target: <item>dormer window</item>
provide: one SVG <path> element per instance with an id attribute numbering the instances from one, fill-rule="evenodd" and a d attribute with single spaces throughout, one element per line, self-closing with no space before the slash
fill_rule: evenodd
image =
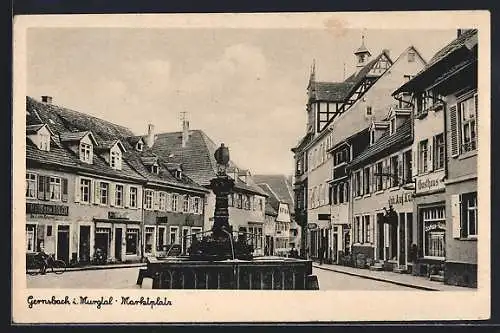
<path id="1" fill-rule="evenodd" d="M 140 140 L 139 142 L 137 142 L 136 146 L 136 150 L 139 151 L 143 151 L 143 144 Z"/>
<path id="2" fill-rule="evenodd" d="M 110 165 L 113 169 L 120 170 L 121 170 L 122 166 L 122 159 L 121 152 L 117 151 L 113 151 L 111 152 L 110 161 Z"/>
<path id="3" fill-rule="evenodd" d="M 182 179 L 182 171 L 180 170 L 175 170 L 175 177 L 178 179 Z"/>
<path id="4" fill-rule="evenodd" d="M 371 116 L 372 114 L 372 108 L 371 106 L 367 106 L 366 109 L 366 114 L 367 116 Z"/>
<path id="5" fill-rule="evenodd" d="M 80 144 L 80 159 L 82 162 L 89 163 L 89 164 L 92 163 L 92 145 L 82 142 Z"/>
<path id="6" fill-rule="evenodd" d="M 157 164 L 153 164 L 151 167 L 151 172 L 155 174 L 158 174 L 159 172 L 159 166 Z"/>
<path id="7" fill-rule="evenodd" d="M 375 142 L 375 131 L 373 128 L 370 132 L 370 145 L 373 145 Z"/>
<path id="8" fill-rule="evenodd" d="M 415 62 L 415 52 L 413 51 L 409 51 L 408 54 L 408 62 Z"/>
<path id="9" fill-rule="evenodd" d="M 40 150 L 49 151 L 50 151 L 50 134 L 41 133 L 39 134 L 40 140 Z"/>

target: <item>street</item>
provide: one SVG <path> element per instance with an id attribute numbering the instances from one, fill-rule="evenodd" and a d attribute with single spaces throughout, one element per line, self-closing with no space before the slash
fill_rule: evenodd
<path id="1" fill-rule="evenodd" d="M 60 275 L 49 273 L 45 275 L 27 276 L 27 288 L 60 288 L 83 289 L 136 289 L 141 288 L 136 283 L 139 267 L 132 268 L 108 269 L 80 271 L 70 271 Z M 401 286 L 352 276 L 335 272 L 314 268 L 313 272 L 318 278 L 320 290 L 372 290 L 376 291 L 381 290 L 416 290 L 411 288 Z M 150 286 L 146 278 L 144 281 L 144 287 Z"/>

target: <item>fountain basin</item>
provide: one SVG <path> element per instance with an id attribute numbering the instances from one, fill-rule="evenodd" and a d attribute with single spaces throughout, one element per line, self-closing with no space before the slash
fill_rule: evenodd
<path id="1" fill-rule="evenodd" d="M 187 257 L 163 258 L 149 257 L 147 261 L 147 275 L 153 279 L 153 289 L 210 289 L 273 290 L 318 290 L 316 277 L 312 273 L 312 261 L 292 258 L 267 257 L 259 257 L 249 260 L 230 259 L 219 261 L 203 261 L 191 260 Z"/>

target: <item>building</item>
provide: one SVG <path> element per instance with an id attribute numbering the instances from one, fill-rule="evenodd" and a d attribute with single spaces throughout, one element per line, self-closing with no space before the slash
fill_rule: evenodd
<path id="1" fill-rule="evenodd" d="M 468 30 L 458 30 L 457 38 L 437 52 L 422 72 L 394 92 L 395 97 L 402 93 L 412 94 L 412 98 L 415 121 L 415 139 L 414 148 L 417 163 L 415 173 L 416 190 L 415 211 L 415 222 L 418 226 L 417 238 L 419 270 L 419 274 L 443 275 L 446 284 L 477 287 L 477 238 L 478 234 L 477 177 L 477 132 L 478 102 L 477 79 L 477 30 Z"/>
<path id="2" fill-rule="evenodd" d="M 362 151 L 363 145 L 354 149 L 346 144 L 346 140 L 367 129 L 372 122 L 383 120 L 392 106 L 399 106 L 390 95 L 394 90 L 418 72 L 424 66 L 425 62 L 413 46 L 409 47 L 393 61 L 388 50 L 384 50 L 373 59 L 363 39 L 361 47 L 353 53 L 358 61 L 354 73 L 342 82 L 324 82 L 316 80 L 316 70 L 313 64 L 308 87 L 308 101 L 306 107 L 308 118 L 306 129 L 306 134 L 292 150 L 295 155 L 296 167 L 294 189 L 296 193 L 297 208 L 296 212 L 297 220 L 308 231 L 304 233 L 311 258 L 319 258 L 319 249 L 325 249 L 325 259 L 333 261 L 341 249 L 349 248 L 350 218 L 346 202 L 350 187 L 349 181 L 343 170 L 346 163 L 350 162 L 354 156 Z M 332 200 L 336 195 L 337 203 Z"/>
<path id="3" fill-rule="evenodd" d="M 413 220 L 412 159 L 411 147 L 412 141 L 412 127 L 411 110 L 407 108 L 391 108 L 386 119 L 377 122 L 373 121 L 369 129 L 369 146 L 347 165 L 347 173 L 352 185 L 351 196 L 349 201 L 352 224 L 351 252 L 356 259 L 360 253 L 364 255 L 369 265 L 381 268 L 385 265 L 395 269 L 407 270 L 408 254 L 413 242 L 414 228 Z M 380 265 L 374 265 L 377 261 Z"/>
<path id="4" fill-rule="evenodd" d="M 217 164 L 213 155 L 218 147 L 202 130 L 189 130 L 189 121 L 183 120 L 183 132 L 158 133 L 151 147 L 151 151 L 158 156 L 172 163 L 176 163 L 182 166 L 183 173 L 196 183 L 208 189 L 210 188 L 210 180 L 217 176 Z M 229 223 L 233 226 L 234 230 L 251 234 L 249 239 L 254 246 L 256 256 L 264 253 L 264 231 L 266 197 L 267 195 L 261 188 L 256 185 L 250 172 L 237 166 L 234 162 L 230 160 L 227 173 L 235 182 L 233 192 L 229 199 Z M 204 212 L 204 230 L 211 230 L 215 206 L 215 195 L 212 191 L 206 198 Z"/>
<path id="5" fill-rule="evenodd" d="M 272 234 L 265 240 L 269 239 L 269 254 L 274 255 L 287 255 L 293 247 L 298 251 L 297 240 L 298 234 L 293 231 L 294 224 L 293 215 L 294 210 L 292 189 L 288 179 L 285 175 L 255 175 L 254 179 L 259 186 L 268 194 L 266 201 L 266 213 L 266 217 L 274 227 Z"/>
<path id="6" fill-rule="evenodd" d="M 144 138 L 136 136 L 128 129 L 88 115 L 52 104 L 48 98 L 42 102 L 27 98 L 27 204 L 27 251 L 37 251 L 41 241 L 47 251 L 68 262 L 72 261 L 85 262 L 91 259 L 96 248 L 101 248 L 109 261 L 138 261 L 144 256 L 157 254 L 157 250 L 164 250 L 167 244 L 179 244 L 184 252 L 189 245 L 187 234 L 202 230 L 204 198 L 208 190 L 198 185 L 186 176 L 178 166 L 173 166 L 151 153 L 147 145 L 152 135 Z M 53 201 L 65 203 L 54 205 Z"/>
<path id="7" fill-rule="evenodd" d="M 126 154 L 126 160 L 147 180 L 144 185 L 143 214 L 144 256 L 165 254 L 173 244 L 180 245 L 181 254 L 186 254 L 189 247 L 192 234 L 203 232 L 205 196 L 210 192 L 186 176 L 182 169 L 182 165 L 170 162 L 152 153 L 151 148 L 155 138 L 154 125 L 149 124 L 147 136 L 137 136 L 126 138 L 130 146 Z"/>
<path id="8" fill-rule="evenodd" d="M 28 97 L 26 101 L 26 162 L 27 166 L 26 179 L 26 247 L 27 253 L 39 251 L 42 243 L 46 252 L 55 254 L 56 258 L 68 262 L 89 262 L 93 256 L 96 248 L 100 248 L 108 259 L 118 261 L 139 260 L 141 256 L 139 235 L 142 222 L 142 186 L 145 180 L 123 159 L 124 147 L 120 140 L 107 144 L 102 144 L 109 138 L 98 136 L 99 128 L 113 134 L 131 135 L 127 129 L 95 118 L 83 118 L 80 124 L 90 125 L 85 121 L 94 122 L 94 126 L 78 126 L 78 114 L 66 109 L 51 104 L 51 99 L 45 98 L 40 102 Z M 132 239 L 127 236 L 133 233 L 138 236 Z"/>

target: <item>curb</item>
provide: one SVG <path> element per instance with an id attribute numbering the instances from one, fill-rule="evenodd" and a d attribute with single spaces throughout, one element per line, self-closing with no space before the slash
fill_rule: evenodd
<path id="1" fill-rule="evenodd" d="M 322 267 L 318 265 L 313 265 L 314 268 L 331 271 L 338 273 L 349 275 L 372 280 L 389 283 L 393 284 L 407 287 L 417 289 L 428 291 L 442 291 L 439 289 L 411 284 L 409 283 L 401 282 L 388 279 L 381 278 L 369 276 L 361 274 L 343 271 L 341 270 L 337 270 L 332 268 Z"/>
<path id="2" fill-rule="evenodd" d="M 142 267 L 148 265 L 145 263 L 129 263 L 131 264 L 113 265 L 92 266 L 76 267 L 68 267 L 66 268 L 66 272 L 82 271 L 99 270 L 105 270 L 114 269 L 127 268 Z"/>

